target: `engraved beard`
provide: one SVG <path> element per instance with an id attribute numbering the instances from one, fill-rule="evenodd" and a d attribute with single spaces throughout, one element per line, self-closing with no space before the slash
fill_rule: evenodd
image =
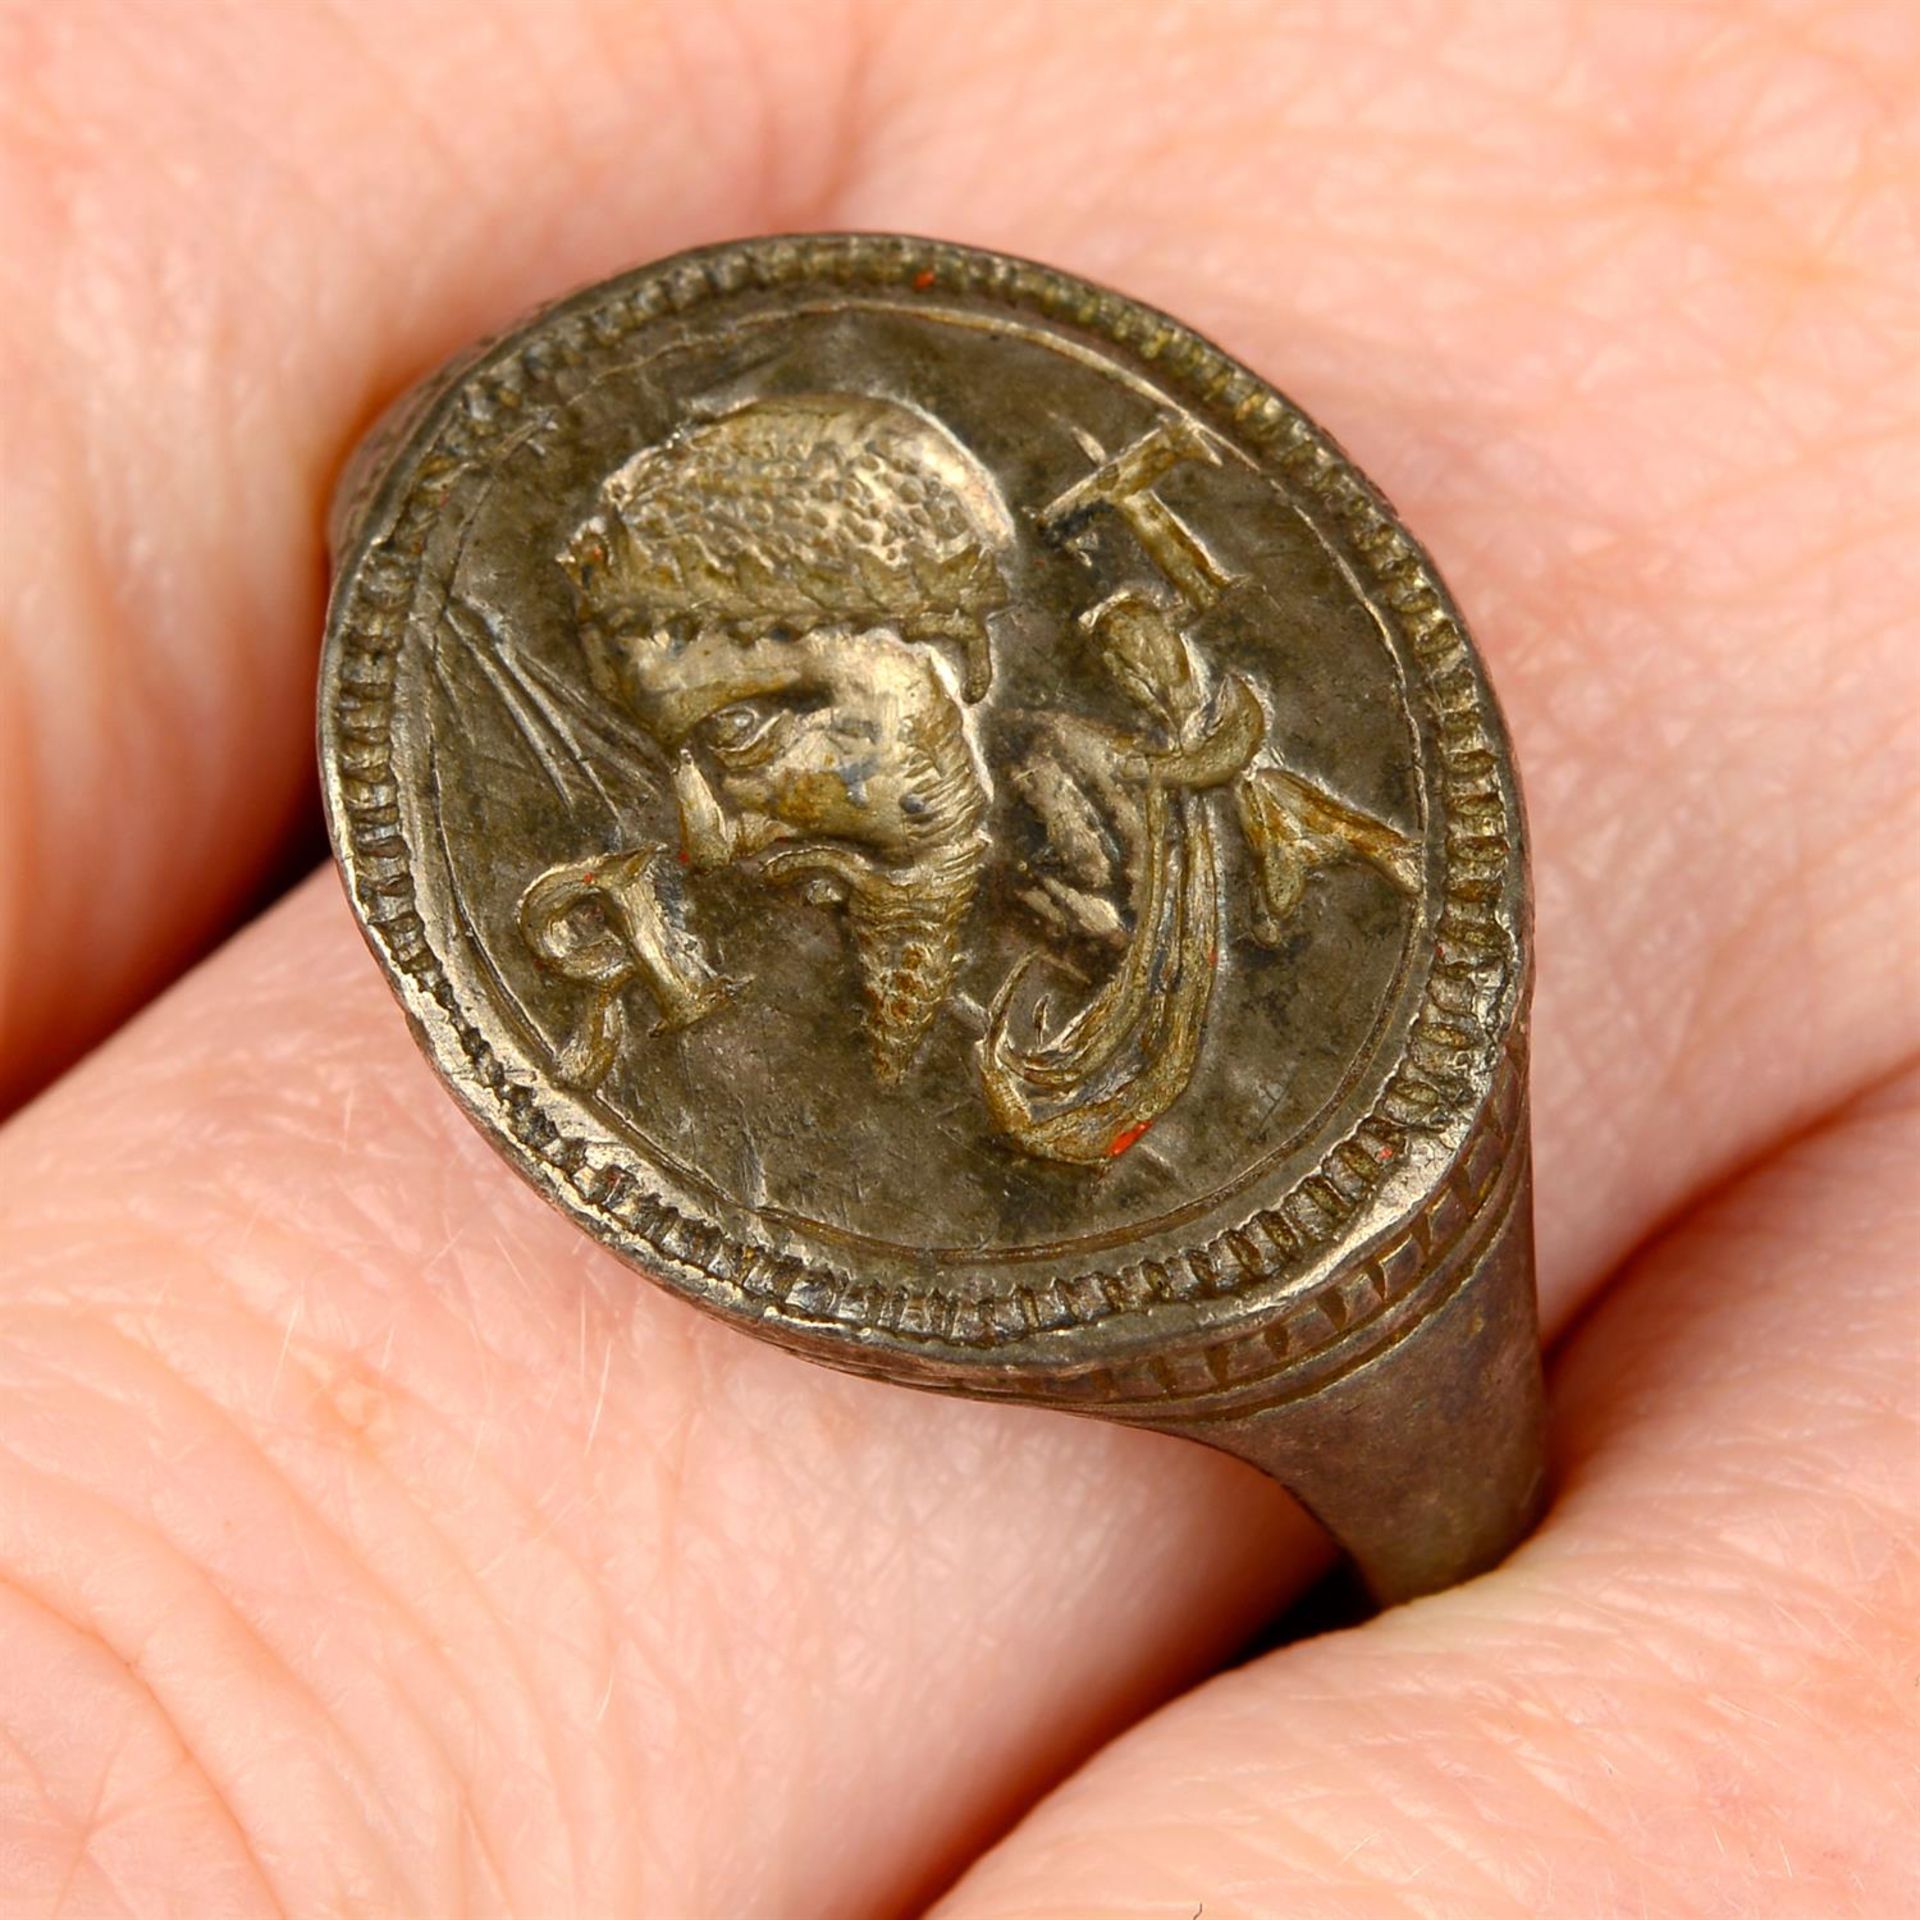
<path id="1" fill-rule="evenodd" d="M 873 866 L 843 847 L 800 849 L 768 860 L 768 871 L 778 876 L 829 873 L 844 885 L 847 920 L 866 1009 L 866 1023 L 874 1072 L 884 1086 L 899 1082 L 913 1062 L 928 1031 L 951 992 L 959 966 L 959 932 L 972 907 L 985 850 L 984 840 L 958 846 L 904 870 Z"/>
<path id="2" fill-rule="evenodd" d="M 968 746 L 958 709 L 944 706 L 918 723 L 903 743 L 908 754 L 910 814 L 915 826 L 913 853 L 905 862 L 886 861 L 839 841 L 771 847 L 755 864 L 760 876 L 783 884 L 813 882 L 821 903 L 843 903 L 863 997 L 873 1069 L 882 1085 L 898 1084 L 912 1064 L 933 1022 L 951 995 L 961 959 L 960 935 L 974 902 L 990 842 L 983 825 L 989 797 Z"/>

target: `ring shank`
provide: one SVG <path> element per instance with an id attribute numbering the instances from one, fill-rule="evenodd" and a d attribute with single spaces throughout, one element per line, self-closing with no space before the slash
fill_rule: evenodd
<path id="1" fill-rule="evenodd" d="M 1372 1597 L 1384 1607 L 1470 1579 L 1499 1561 L 1537 1521 L 1546 1492 L 1543 1395 L 1533 1264 L 1531 1167 L 1516 1182 L 1506 1215 L 1474 1267 L 1441 1306 L 1382 1354 L 1312 1395 L 1235 1420 L 1170 1426 L 1168 1430 L 1230 1452 L 1269 1472 L 1305 1506 L 1348 1554 Z"/>

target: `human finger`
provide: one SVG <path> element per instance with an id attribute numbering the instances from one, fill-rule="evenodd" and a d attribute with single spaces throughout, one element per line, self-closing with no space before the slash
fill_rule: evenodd
<path id="1" fill-rule="evenodd" d="M 1911 1850 L 1920 1525 L 1910 1248 L 1920 1222 L 1909 1172 L 1920 1143 L 1920 1088 L 1910 1074 L 1733 1186 L 1644 1259 L 1571 1345 L 1555 1382 L 1563 1487 L 1542 1534 L 1494 1574 L 1361 1627 L 1279 1652 L 1210 1684 L 1128 1736 L 1062 1789 L 937 1909 L 941 1920 L 1106 1920 L 1165 1911 L 1241 1920 L 1283 1912 L 1308 1920 L 1380 1916 L 1621 1915 L 1882 1916 L 1905 1910 L 1920 1889 Z"/>

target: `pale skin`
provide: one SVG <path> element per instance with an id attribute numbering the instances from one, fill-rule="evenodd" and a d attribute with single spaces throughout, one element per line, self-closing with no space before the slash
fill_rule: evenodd
<path id="1" fill-rule="evenodd" d="M 18 1096 L 71 1066 L 0 1138 L 0 1910 L 17 1914 L 895 1916 L 935 1907 L 943 1920 L 1894 1915 L 1911 1903 L 1916 1741 L 1915 1244 L 1920 477 L 1920 17 L 1902 0 L 1792 5 L 1049 6 L 61 0 L 1 14 L 7 620 L 0 655 L 0 1069 Z M 378 405 L 449 350 L 565 286 L 702 239 L 816 225 L 913 229 L 1041 256 L 1178 311 L 1299 398 L 1388 490 L 1457 588 L 1505 697 L 1533 808 L 1542 960 L 1534 1076 L 1558 1496 L 1539 1536 L 1486 1579 L 1353 1630 L 1221 1665 L 1324 1561 L 1313 1529 L 1249 1471 L 1175 1442 L 840 1379 L 709 1323 L 632 1277 L 524 1190 L 439 1093 L 324 872 L 251 921 L 266 886 L 314 856 L 310 736 L 326 491 Z"/>

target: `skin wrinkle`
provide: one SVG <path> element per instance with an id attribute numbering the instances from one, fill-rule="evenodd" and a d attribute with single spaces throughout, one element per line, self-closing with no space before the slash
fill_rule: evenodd
<path id="1" fill-rule="evenodd" d="M 477 1573 L 469 1573 L 426 1501 L 409 1491 L 366 1431 L 355 1427 L 341 1415 L 328 1387 L 309 1375 L 312 1392 L 304 1414 L 310 1419 L 316 1414 L 341 1436 L 356 1460 L 374 1472 L 439 1551 L 440 1558 L 456 1584 L 471 1596 L 488 1628 L 490 1649 L 473 1663 L 482 1671 L 504 1670 L 514 1677 L 546 1751 L 546 1779 L 563 1808 L 568 1797 L 562 1788 L 573 1769 L 561 1765 L 554 1737 L 546 1729 L 546 1717 L 531 1707 L 542 1694 Z M 257 1449 L 260 1462 L 296 1502 L 305 1522 L 336 1547 L 344 1565 L 358 1566 L 377 1596 L 397 1618 L 411 1622 L 430 1665 L 454 1677 L 435 1637 L 389 1579 L 380 1575 L 377 1549 L 356 1554 L 345 1532 L 329 1522 L 311 1484 L 280 1459 L 268 1440 Z M 405 1677 L 398 1691 L 427 1739 L 446 1759 L 450 1777 L 466 1784 L 476 1777 L 476 1762 L 457 1763 L 446 1739 L 413 1692 L 410 1661 L 399 1669 Z M 148 1349 L 181 1385 L 244 1445 L 247 1437 L 238 1422 L 156 1342 Z M 510 1882 L 490 1848 L 480 1848 L 489 1878 L 503 1890 Z M 386 1387 L 382 1397 L 389 1402 L 405 1402 L 424 1415 L 430 1410 L 397 1388 Z M 571 1564 L 556 1542 L 555 1548 L 585 1593 L 594 1591 L 584 1568 Z M 560 1824 L 571 1848 L 576 1843 L 578 1818 L 563 1814 Z M 499 1750 L 523 1754 L 525 1748 L 500 1726 Z M 365 1506 L 363 1493 L 352 1502 L 357 1510 Z M 517 1508 L 523 1503 L 509 1494 L 506 1503 Z M 315 1354 L 312 1362 L 324 1368 L 324 1356 Z M 323 1441 L 314 1442 L 321 1452 L 328 1451 Z M 502 1484 L 490 1477 L 488 1487 Z"/>
<path id="2" fill-rule="evenodd" d="M 51 1910 L 57 1913 L 64 1908 L 83 1866 L 87 1863 L 91 1838 L 102 1829 L 101 1815 L 107 1783 L 123 1749 L 125 1742 L 108 1750 L 101 1763 L 95 1793 L 85 1810 L 70 1820 L 76 1836 L 72 1857 L 51 1902 Z M 55 1825 L 67 1820 L 65 1810 L 53 1804 L 27 1750 L 14 1741 L 0 1723 L 0 1742 L 19 1764 L 20 1770 L 31 1774 L 43 1808 Z M 0 1584 L 0 1599 L 14 1599 L 32 1607 L 33 1602 L 9 1587 Z"/>
<path id="3" fill-rule="evenodd" d="M 1423 1876 L 1435 1861 L 1430 1848 L 1437 1846 L 1446 1859 L 1465 1872 L 1474 1912 L 1494 1920 L 1498 1913 L 1528 1914 L 1501 1876 L 1491 1850 L 1482 1848 L 1478 1858 L 1469 1837 L 1478 1814 L 1475 1789 L 1484 1786 L 1484 1774 L 1461 1771 L 1451 1776 L 1437 1773 L 1425 1795 L 1399 1795 L 1383 1810 L 1366 1792 L 1331 1790 L 1319 1797 L 1323 1806 L 1360 1815 L 1362 1830 L 1360 1839 L 1335 1838 L 1331 1831 L 1314 1836 L 1319 1857 L 1332 1861 L 1336 1872 L 1326 1877 L 1338 1883 L 1343 1870 L 1355 1865 L 1363 1853 L 1387 1849 L 1426 1855 L 1411 1877 Z M 1255 1872 L 1249 1878 L 1249 1891 L 1257 1889 L 1262 1853 L 1271 1858 L 1271 1810 L 1258 1790 L 1258 1778 L 1249 1773 L 1246 1805 L 1241 1824 L 1254 1843 L 1249 1850 Z M 1386 1704 L 1371 1705 L 1356 1732 L 1355 1744 L 1363 1749 L 1377 1739 L 1390 1746 L 1393 1741 Z M 1365 1887 L 1370 1871 L 1364 1867 L 1351 1878 L 1354 1885 Z M 1369 1735 L 1369 1724 L 1383 1728 L 1381 1735 Z"/>
<path id="4" fill-rule="evenodd" d="M 237 1780 L 222 1781 L 210 1761 L 188 1732 L 196 1717 L 182 1700 L 168 1705 L 168 1690 L 155 1678 L 149 1654 L 157 1626 L 133 1645 L 115 1637 L 82 1599 L 69 1598 L 64 1605 L 38 1587 L 23 1569 L 28 1557 L 16 1541 L 4 1578 L 7 1587 L 96 1638 L 113 1652 L 150 1695 L 157 1710 L 213 1793 L 258 1877 L 279 1903 L 278 1879 L 254 1845 L 237 1798 Z M 28 1490 L 27 1483 L 49 1478 L 26 1466 L 0 1445 L 0 1452 L 15 1460 L 9 1478 L 0 1481 L 0 1492 L 17 1496 Z M 179 1555 L 169 1558 L 199 1588 L 219 1596 L 202 1571 Z M 245 1621 L 220 1602 L 221 1610 L 248 1643 L 260 1644 Z M 76 1499 L 91 1500 L 69 1488 L 63 1496 L 70 1508 Z M 324 1807 L 327 1796 L 315 1794 L 312 1809 Z M 0 1512 L 0 1530 L 8 1531 L 5 1512 Z"/>
<path id="5" fill-rule="evenodd" d="M 369 1749 L 349 1731 L 287 1650 L 273 1642 L 256 1621 L 248 1621 L 235 1592 L 214 1575 L 206 1560 L 169 1535 L 164 1527 L 142 1519 L 110 1494 L 89 1488 L 88 1495 L 100 1508 L 118 1515 L 132 1532 L 146 1524 L 172 1563 L 197 1570 L 216 1605 L 245 1627 L 251 1638 L 330 1725 L 355 1761 L 358 1777 L 369 1778 L 376 1772 Z M 195 1400 L 207 1419 L 241 1442 L 242 1449 L 266 1466 L 264 1457 L 251 1451 L 243 1433 L 231 1416 L 173 1370 L 168 1370 L 169 1383 Z M 367 1577 L 371 1572 L 346 1549 L 344 1542 L 306 1500 L 298 1502 L 302 1526 L 319 1529 L 339 1548 L 338 1563 Z M 0 1440 L 0 1445 L 21 1468 L 48 1478 L 59 1470 L 46 1461 L 22 1451 L 18 1437 Z M 114 1411 L 127 1411 L 127 1400 L 74 1378 L 67 1383 L 71 1390 L 92 1396 Z M 354 1797 L 369 1805 L 377 1804 L 376 1797 L 359 1791 Z M 283 1477 L 269 1468 L 270 1477 L 281 1486 L 293 1491 Z M 130 1665 L 137 1664 L 144 1649 L 126 1653 Z M 155 1363 L 159 1356 L 141 1352 L 140 1358 Z M 367 1583 L 379 1590 L 380 1582 L 369 1578 Z M 422 1720 L 422 1731 L 434 1739 Z M 137 1350 L 124 1343 L 129 1354 Z M 152 1425 L 151 1413 L 143 1424 Z"/>
<path id="6" fill-rule="evenodd" d="M 506 1653 L 509 1669 L 516 1665 L 512 1657 L 511 1641 L 505 1636 L 504 1629 L 496 1626 L 496 1641 L 498 1650 Z M 556 1782 L 567 1777 L 568 1769 L 560 1768 L 557 1763 L 557 1755 L 553 1754 L 550 1747 L 550 1775 Z M 583 1591 L 592 1591 L 592 1583 L 585 1569 L 576 1565 L 574 1569 Z M 394 1385 L 390 1385 L 383 1390 L 394 1402 L 399 1403 L 406 1398 L 404 1389 Z M 522 1670 L 522 1679 L 528 1698 L 537 1697 L 531 1678 Z M 430 1531 L 439 1532 L 427 1518 L 427 1508 L 416 1504 L 415 1509 L 421 1519 L 427 1521 Z M 449 1564 L 458 1570 L 458 1561 L 449 1542 L 446 1548 Z M 444 1413 L 436 1416 L 451 1429 L 453 1416 Z M 309 1499 L 307 1503 L 317 1519 L 319 1511 Z M 415 1405 L 425 1411 L 424 1405 L 416 1401 Z M 471 1460 L 475 1455 L 470 1449 L 467 1457 Z M 499 1484 L 489 1479 L 488 1486 Z M 175 1372 L 179 1376 L 180 1370 L 176 1364 Z M 164 1356 L 164 1348 L 156 1349 Z M 484 1597 L 477 1594 L 484 1602 Z"/>
<path id="7" fill-rule="evenodd" d="M 114 1666 L 119 1682 L 137 1705 L 144 1706 L 180 1759 L 193 1768 L 193 1757 L 180 1747 L 169 1721 L 139 1676 L 88 1630 L 62 1617 L 0 1575 L 0 1607 L 15 1606 L 48 1623 L 61 1638 L 95 1649 Z M 100 1766 L 100 1785 L 92 1813 L 84 1820 L 73 1820 L 77 1845 L 63 1892 L 48 1903 L 48 1912 L 65 1911 L 64 1891 L 70 1889 L 90 1862 L 96 1869 L 90 1879 L 88 1912 L 98 1911 L 97 1902 L 102 1897 L 112 1901 L 117 1912 L 132 1912 L 116 1893 L 104 1865 L 92 1858 L 95 1846 L 126 1813 L 101 1819 L 104 1793 L 121 1748 L 117 1748 Z M 230 1830 L 233 1845 L 247 1865 L 250 1880 L 263 1893 L 269 1889 L 247 1851 L 244 1838 L 209 1785 L 209 1796 Z M 20 1755 L 24 1767 L 34 1775 L 37 1791 L 46 1791 L 31 1753 L 16 1744 L 0 1724 L 0 1739 Z M 60 1822 L 67 1822 L 65 1809 L 54 1809 Z M 217 1908 L 218 1913 L 233 1911 L 229 1902 Z M 217 1911 L 210 1903 L 205 1910 L 207 1920 Z M 23 1837 L 16 1831 L 11 1838 L 17 1847 Z"/>
<path id="8" fill-rule="evenodd" d="M 36 1764 L 36 1756 L 13 1738 L 4 1723 L 0 1721 L 0 1743 L 17 1763 L 17 1773 L 29 1778 L 40 1804 L 52 1824 L 73 1824 L 80 1835 L 73 1866 L 69 1871 L 66 1884 L 70 1882 L 86 1852 L 86 1839 L 98 1816 L 101 1795 L 97 1793 L 85 1816 L 71 1821 L 66 1810 L 54 1801 Z M 0 1599 L 10 1600 L 26 1606 L 38 1606 L 28 1597 L 0 1581 Z M 117 1748 L 109 1754 L 101 1772 L 102 1784 L 118 1752 Z"/>
<path id="9" fill-rule="evenodd" d="M 1613 1850 L 1613 1838 L 1594 1807 L 1579 1805 L 1580 1771 L 1552 1751 L 1549 1739 L 1557 1712 L 1573 1723 L 1563 1692 L 1556 1695 L 1542 1685 L 1520 1708 L 1525 1720 L 1509 1727 L 1491 1721 L 1489 1733 L 1498 1750 L 1512 1763 L 1511 1771 L 1522 1779 L 1546 1787 L 1551 1795 L 1547 1810 L 1558 1822 L 1556 1840 L 1574 1837 L 1586 1844 L 1588 1859 L 1600 1866 Z M 1499 1795 L 1484 1793 L 1482 1817 L 1494 1817 Z M 1559 1677 L 1564 1680 L 1581 1678 L 1581 1669 L 1569 1662 Z"/>

